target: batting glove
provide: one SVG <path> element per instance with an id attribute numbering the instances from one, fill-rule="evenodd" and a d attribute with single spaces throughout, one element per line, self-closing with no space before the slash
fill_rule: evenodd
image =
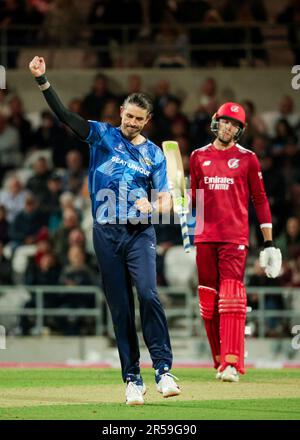
<path id="1" fill-rule="evenodd" d="M 280 249 L 274 247 L 272 242 L 267 242 L 269 243 L 265 243 L 265 249 L 260 252 L 259 261 L 261 268 L 263 268 L 268 278 L 274 278 L 278 277 L 281 269 L 282 261 L 282 257 Z"/>

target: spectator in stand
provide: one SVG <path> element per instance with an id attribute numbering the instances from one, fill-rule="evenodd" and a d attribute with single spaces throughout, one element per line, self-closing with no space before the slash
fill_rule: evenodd
<path id="1" fill-rule="evenodd" d="M 26 191 L 24 190 L 22 185 L 19 179 L 15 176 L 12 176 L 6 180 L 5 188 L 0 190 L 0 204 L 4 206 L 6 210 L 7 216 L 7 220 L 9 223 L 13 222 L 17 214 L 24 208 L 25 204 Z"/>
<path id="2" fill-rule="evenodd" d="M 276 240 L 276 244 L 280 248 L 282 252 L 282 256 L 284 260 L 292 259 L 300 255 L 300 223 L 299 218 L 295 217 L 290 217 L 287 221 L 286 225 L 286 229 Z"/>
<path id="3" fill-rule="evenodd" d="M 86 264 L 86 256 L 84 250 L 79 245 L 72 245 L 68 251 L 68 263 L 63 269 L 59 280 L 60 284 L 71 287 L 74 286 L 74 291 L 76 286 L 88 286 L 94 284 L 95 275 Z M 62 300 L 61 307 L 82 308 L 88 308 L 95 307 L 94 295 L 85 293 L 72 294 L 72 292 L 68 292 L 67 294 L 63 295 Z M 70 316 L 67 320 L 62 321 L 62 326 L 65 334 L 87 334 L 91 319 Z"/>
<path id="4" fill-rule="evenodd" d="M 154 66 L 164 68 L 187 67 L 187 45 L 188 41 L 186 33 L 180 24 L 176 20 L 171 12 L 166 9 L 163 14 L 158 32 L 155 37 L 155 51 L 156 57 L 154 60 Z"/>
<path id="5" fill-rule="evenodd" d="M 42 227 L 47 225 L 43 214 L 39 208 L 38 201 L 34 194 L 27 193 L 25 199 L 25 205 L 24 209 L 19 212 L 12 223 L 10 227 L 9 236 L 13 243 L 14 248 L 21 245 L 27 245 L 36 243 L 38 234 Z"/>
<path id="6" fill-rule="evenodd" d="M 183 112 L 190 118 L 194 117 L 196 112 L 205 112 L 211 116 L 215 113 L 218 107 L 218 96 L 217 98 L 218 89 L 216 81 L 213 77 L 207 77 L 200 86 L 198 92 L 193 91 L 188 94 L 183 103 L 182 108 Z"/>
<path id="7" fill-rule="evenodd" d="M 256 110 L 255 104 L 250 100 L 243 100 L 242 104 L 246 112 L 247 128 L 244 135 L 241 139 L 240 143 L 243 145 L 247 145 L 250 147 L 252 143 L 253 139 L 256 135 L 265 135 L 267 131 L 266 125 L 262 117 Z"/>
<path id="8" fill-rule="evenodd" d="M 119 100 L 120 105 L 122 105 L 127 96 L 133 93 L 141 93 L 143 92 L 142 87 L 142 79 L 140 75 L 136 74 L 132 74 L 128 76 L 127 81 L 127 86 L 125 94 L 121 94 Z"/>
<path id="9" fill-rule="evenodd" d="M 6 210 L 4 206 L 2 205 L 0 205 L 0 241 L 4 246 L 9 240 L 8 232 L 9 226 L 9 224 L 6 217 Z"/>
<path id="10" fill-rule="evenodd" d="M 48 12 L 49 8 L 49 3 L 45 0 L 26 0 L 25 5 L 24 24 L 29 25 L 24 36 L 25 42 L 27 46 L 35 46 L 40 39 L 39 31 L 38 33 L 37 27 L 42 28 L 45 17 Z M 32 25 L 35 28 L 31 28 Z M 38 34 L 38 39 L 36 38 Z"/>
<path id="11" fill-rule="evenodd" d="M 264 183 L 270 206 L 273 218 L 273 222 L 274 236 L 276 236 L 281 232 L 284 227 L 286 220 L 285 210 L 284 208 L 286 204 L 285 198 L 286 196 L 286 180 L 282 172 L 282 170 L 275 167 L 273 158 L 266 153 L 259 158 L 262 172 L 263 173 Z M 260 235 L 259 227 L 257 226 L 256 230 L 257 234 L 257 239 L 259 239 Z"/>
<path id="12" fill-rule="evenodd" d="M 12 272 L 11 263 L 3 254 L 3 247 L 4 243 L 0 240 L 0 284 L 3 285 L 11 285 L 12 281 Z"/>
<path id="13" fill-rule="evenodd" d="M 61 167 L 66 167 L 65 160 L 65 156 L 69 150 L 77 150 L 81 153 L 83 161 L 84 166 L 88 168 L 89 162 L 89 150 L 86 146 L 86 142 L 83 141 L 76 136 L 71 129 L 64 124 L 60 126 L 64 130 L 66 137 L 64 148 L 62 148 L 62 152 L 57 151 L 58 157 L 55 161 L 62 163 Z M 82 100 L 78 98 L 73 98 L 68 105 L 68 109 L 73 112 L 82 115 Z M 61 154 L 64 153 L 64 156 Z"/>
<path id="14" fill-rule="evenodd" d="M 194 45 L 203 44 L 203 41 L 208 42 L 208 40 L 203 38 L 203 29 L 201 28 L 201 24 L 207 11 L 211 10 L 210 2 L 202 0 L 186 0 L 188 1 L 171 2 L 167 2 L 167 7 L 172 13 L 178 21 L 184 25 L 187 24 L 187 25 L 192 24 L 193 26 L 189 31 L 188 35 L 190 44 Z M 199 54 L 197 50 L 193 50 L 191 53 L 192 62 L 193 66 L 198 64 L 203 65 L 202 60 L 203 59 L 199 59 Z"/>
<path id="15" fill-rule="evenodd" d="M 168 100 L 171 99 L 176 98 L 175 95 L 171 94 L 170 89 L 170 82 L 164 79 L 160 79 L 154 86 L 153 97 L 153 118 L 154 122 L 159 121 L 163 113 L 163 110 Z"/>
<path id="16" fill-rule="evenodd" d="M 59 199 L 60 206 L 63 213 L 66 209 L 76 210 L 75 205 L 76 198 L 74 194 L 69 191 L 66 191 L 62 193 Z M 79 212 L 76 213 L 79 214 Z"/>
<path id="17" fill-rule="evenodd" d="M 115 127 L 119 126 L 121 122 L 120 117 L 120 110 L 119 106 L 115 100 L 109 100 L 111 101 L 107 101 L 103 108 L 101 115 L 101 121 L 104 122 L 108 123 Z M 85 144 L 85 149 L 86 147 L 86 142 Z"/>
<path id="18" fill-rule="evenodd" d="M 94 275 L 89 268 L 86 263 L 86 255 L 84 249 L 80 245 L 76 244 L 72 244 L 68 250 L 68 263 L 63 269 L 60 278 L 60 282 L 62 285 L 73 286 L 83 286 L 92 285 L 94 280 Z"/>
<path id="19" fill-rule="evenodd" d="M 285 119 L 294 130 L 300 123 L 300 115 L 294 111 L 294 102 L 292 98 L 288 95 L 284 95 L 280 100 L 278 110 L 276 111 L 268 111 L 261 114 L 267 126 L 267 134 L 272 137 L 276 136 L 275 135 L 275 131 L 276 123 L 280 120 Z"/>
<path id="20" fill-rule="evenodd" d="M 67 153 L 66 160 L 66 164 L 67 168 L 63 177 L 63 190 L 72 192 L 74 194 L 78 194 L 81 188 L 87 171 L 83 168 L 82 157 L 79 151 L 75 150 L 72 150 Z"/>
<path id="21" fill-rule="evenodd" d="M 8 117 L 10 116 L 10 111 L 9 104 L 8 99 L 9 101 L 9 93 L 7 88 L 5 89 L 1 89 L 0 87 L 0 114 L 5 116 Z"/>
<path id="22" fill-rule="evenodd" d="M 26 285 L 36 286 L 56 286 L 60 275 L 61 269 L 52 251 L 50 242 L 48 242 L 48 246 L 45 245 L 44 253 L 43 251 L 37 259 L 37 256 L 30 258 L 25 274 L 24 281 Z M 44 308 L 58 308 L 61 302 L 60 295 L 49 292 L 44 295 Z M 20 322 L 20 326 L 22 329 L 22 334 L 26 335 L 30 334 L 30 330 L 35 326 L 35 318 L 30 316 L 23 316 Z M 45 326 L 49 327 L 50 330 L 59 331 L 59 322 L 57 317 L 45 316 Z M 36 296 L 32 295 L 30 300 L 25 304 L 24 308 L 32 308 L 36 307 Z"/>
<path id="23" fill-rule="evenodd" d="M 7 68 L 15 68 L 17 64 L 18 51 L 15 48 L 15 46 L 19 46 L 23 44 L 23 30 L 15 29 L 14 26 L 18 26 L 24 24 L 24 6 L 23 1 L 13 0 L 3 0 L 0 5 L 0 28 L 5 31 L 6 43 L 8 45 L 7 64 Z M 13 50 L 10 46 L 14 46 Z"/>
<path id="24" fill-rule="evenodd" d="M 181 101 L 177 98 L 169 98 L 166 103 L 163 109 L 163 112 L 159 120 L 156 121 L 156 125 L 158 138 L 156 140 L 159 145 L 166 139 L 171 139 L 172 135 L 172 125 L 176 123 L 184 124 L 185 128 L 185 133 L 189 132 L 189 122 L 187 118 L 181 111 Z"/>
<path id="25" fill-rule="evenodd" d="M 63 222 L 62 224 L 53 235 L 54 252 L 58 259 L 60 263 L 64 265 L 67 260 L 68 249 L 69 243 L 69 235 L 72 230 L 79 227 L 79 219 L 76 211 L 70 208 L 66 208 L 63 213 Z"/>
<path id="26" fill-rule="evenodd" d="M 267 54 L 263 46 L 264 42 L 263 34 L 260 28 L 251 24 L 254 22 L 259 22 L 263 23 L 267 21 L 267 12 L 263 1 L 259 0 L 228 0 L 223 2 L 222 6 L 220 9 L 221 15 L 226 22 L 233 22 L 242 23 L 244 27 L 236 27 L 229 30 L 230 34 L 230 38 L 226 38 L 226 43 L 231 42 L 231 50 L 225 52 L 229 54 L 229 58 L 232 53 L 234 59 L 239 60 L 240 63 L 246 61 L 248 65 L 255 65 L 263 63 L 267 64 Z M 243 49 L 234 49 L 234 44 L 244 44 L 249 42 L 253 45 L 258 45 L 262 47 L 252 49 L 251 47 L 247 51 Z"/>
<path id="27" fill-rule="evenodd" d="M 80 37 L 81 27 L 83 24 L 83 17 L 77 3 L 73 0 L 53 0 L 49 5 L 48 11 L 43 25 L 44 37 L 45 42 L 47 43 L 59 45 L 73 44 Z"/>
<path id="28" fill-rule="evenodd" d="M 42 117 L 41 126 L 34 132 L 33 137 L 33 145 L 36 149 L 41 150 L 48 149 L 52 151 L 52 161 L 55 167 L 59 168 L 65 166 L 65 159 L 67 144 L 66 134 L 62 126 L 58 123 L 53 114 L 50 111 L 46 110 L 42 112 Z"/>
<path id="29" fill-rule="evenodd" d="M 85 118 L 93 120 L 99 120 L 103 108 L 107 101 L 112 100 L 117 100 L 116 96 L 111 93 L 108 88 L 108 81 L 107 77 L 103 74 L 100 73 L 95 76 L 93 83 L 92 90 L 85 97 L 82 103 L 82 111 Z"/>
<path id="30" fill-rule="evenodd" d="M 9 123 L 7 116 L 0 113 L 0 184 L 6 171 L 10 170 L 20 165 L 21 165 L 21 155 L 20 150 L 21 142 L 18 130 Z"/>
<path id="31" fill-rule="evenodd" d="M 34 169 L 34 174 L 28 181 L 26 186 L 28 190 L 30 190 L 38 199 L 40 203 L 44 199 L 47 193 L 47 183 L 49 178 L 51 174 L 48 163 L 45 157 L 41 156 L 35 162 L 33 167 Z"/>
<path id="32" fill-rule="evenodd" d="M 204 109 L 199 109 L 196 113 L 194 117 L 191 122 L 190 129 L 191 151 L 201 146 L 206 145 L 212 141 L 212 133 L 210 128 L 211 122 L 211 114 Z"/>
<path id="33" fill-rule="evenodd" d="M 270 152 L 270 140 L 268 136 L 261 134 L 263 135 L 257 135 L 253 138 L 252 145 L 252 151 L 257 155 L 259 159 L 266 156 L 267 155 L 271 155 Z"/>
<path id="34" fill-rule="evenodd" d="M 287 24 L 288 28 L 288 40 L 290 44 L 291 49 L 294 55 L 294 64 L 299 66 L 300 62 L 300 38 L 299 34 L 300 20 L 300 5 L 299 0 L 290 0 L 289 3 L 281 13 L 277 16 L 277 22 L 283 24 Z"/>
<path id="35" fill-rule="evenodd" d="M 273 156 L 277 159 L 278 165 L 281 166 L 282 165 L 281 161 L 284 154 L 285 146 L 290 143 L 297 143 L 297 137 L 294 129 L 290 125 L 286 119 L 279 119 L 275 125 L 275 136 L 271 140 L 271 152 Z"/>
<path id="36" fill-rule="evenodd" d="M 300 182 L 300 152 L 298 147 L 296 143 L 287 143 L 284 148 L 284 154 L 282 158 L 281 167 L 284 176 L 288 187 L 291 187 L 295 182 L 298 183 Z"/>
<path id="37" fill-rule="evenodd" d="M 48 220 L 48 227 L 50 232 L 54 232 L 60 225 L 62 216 L 61 212 L 60 201 L 60 197 L 62 193 L 62 177 L 58 173 L 54 172 L 48 177 L 47 183 L 47 189 L 44 195 L 41 199 L 40 204 L 41 209 L 46 216 Z"/>
<path id="38" fill-rule="evenodd" d="M 10 98 L 9 103 L 10 112 L 9 123 L 18 130 L 20 139 L 20 148 L 22 153 L 25 154 L 31 146 L 32 142 L 32 135 L 31 124 L 26 118 L 24 114 L 23 105 L 22 101 L 20 97 L 15 95 Z"/>
<path id="39" fill-rule="evenodd" d="M 91 25 L 92 27 L 90 38 L 90 42 L 91 46 L 101 46 L 107 49 L 106 50 L 97 52 L 98 61 L 98 65 L 102 67 L 112 67 L 112 62 L 109 49 L 109 44 L 111 40 L 113 35 L 113 31 L 109 29 L 103 29 L 101 24 L 112 23 L 110 15 L 110 4 L 109 0 L 93 0 L 91 4 L 89 13 L 87 21 L 88 25 Z M 96 25 L 96 28 L 92 28 Z"/>

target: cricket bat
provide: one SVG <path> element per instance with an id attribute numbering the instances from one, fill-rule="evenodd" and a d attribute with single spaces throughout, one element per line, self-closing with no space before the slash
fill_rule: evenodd
<path id="1" fill-rule="evenodd" d="M 178 216 L 180 220 L 183 243 L 184 251 L 189 253 L 191 250 L 191 246 L 188 231 L 187 219 L 188 207 L 188 201 L 186 189 L 184 173 L 181 155 L 178 143 L 175 141 L 164 141 L 162 144 L 167 163 L 167 175 L 173 201 L 173 210 Z"/>

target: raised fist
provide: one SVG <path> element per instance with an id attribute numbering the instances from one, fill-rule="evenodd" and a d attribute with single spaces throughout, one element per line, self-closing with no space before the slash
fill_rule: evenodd
<path id="1" fill-rule="evenodd" d="M 31 72 L 34 77 L 38 77 L 46 73 L 46 65 L 43 57 L 35 56 L 29 64 L 29 68 Z"/>

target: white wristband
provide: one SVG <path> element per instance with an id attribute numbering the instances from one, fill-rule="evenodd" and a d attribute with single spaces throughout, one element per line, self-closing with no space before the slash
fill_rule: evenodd
<path id="1" fill-rule="evenodd" d="M 38 85 L 39 89 L 42 91 L 43 91 L 47 90 L 50 86 L 50 84 L 48 80 L 47 82 L 41 85 Z"/>

